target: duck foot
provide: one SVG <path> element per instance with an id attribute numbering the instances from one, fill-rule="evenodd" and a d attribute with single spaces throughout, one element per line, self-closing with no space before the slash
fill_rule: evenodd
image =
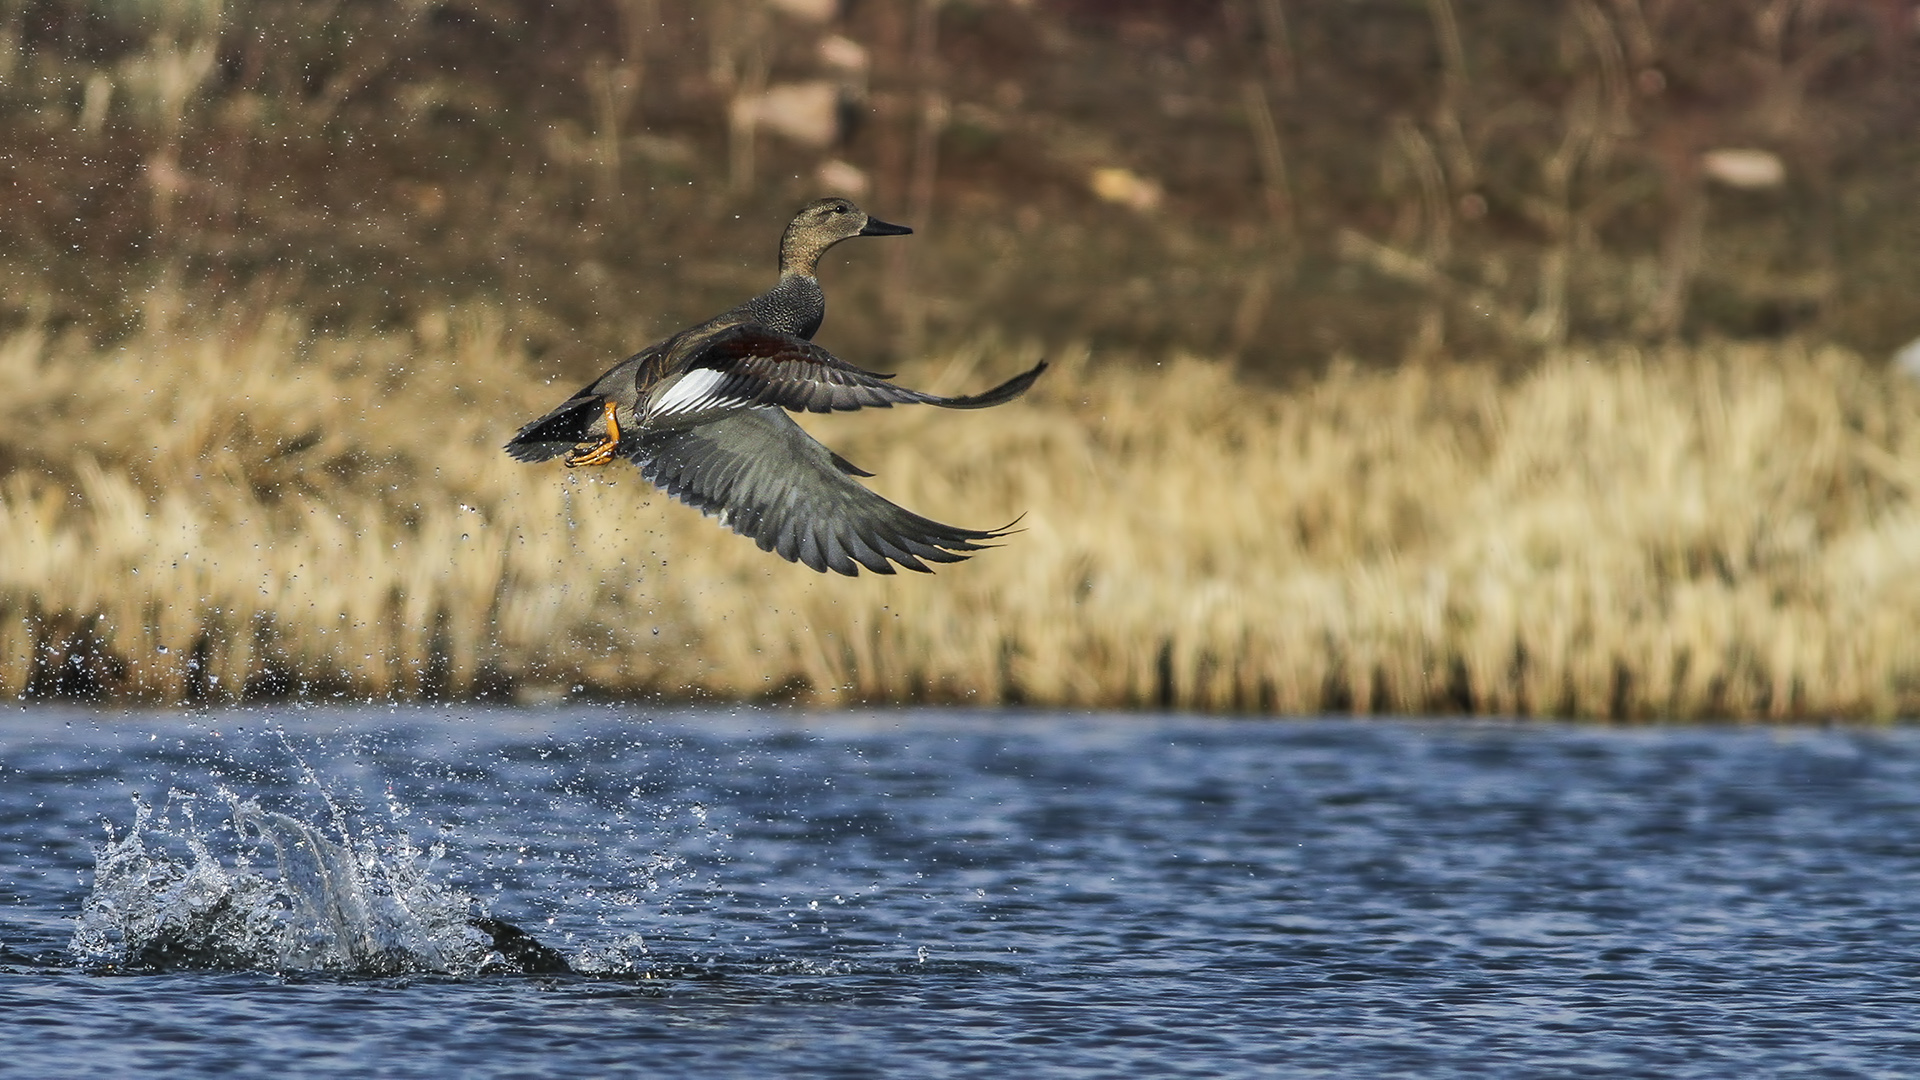
<path id="1" fill-rule="evenodd" d="M 616 403 L 608 400 L 604 405 L 606 433 L 598 442 L 589 446 L 584 444 L 566 457 L 563 463 L 570 468 L 603 465 L 612 461 L 616 454 L 620 438 L 620 430 L 616 416 Z"/>

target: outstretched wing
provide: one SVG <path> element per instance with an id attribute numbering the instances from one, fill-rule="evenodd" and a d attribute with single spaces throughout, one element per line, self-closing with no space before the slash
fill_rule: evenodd
<path id="1" fill-rule="evenodd" d="M 756 324 L 735 326 L 714 335 L 687 359 L 684 374 L 663 385 L 648 406 L 649 419 L 670 419 L 744 406 L 777 405 L 791 410 L 820 412 L 923 403 L 951 409 L 984 408 L 1002 403 L 1022 394 L 1047 367 L 1045 362 L 981 394 L 951 398 L 893 385 L 890 375 L 868 371 L 843 361 L 809 341 Z"/>
<path id="2" fill-rule="evenodd" d="M 734 412 L 696 427 L 645 430 L 638 437 L 633 459 L 648 480 L 686 504 L 718 517 L 729 528 L 756 541 L 761 548 L 814 569 L 854 576 L 861 565 L 876 573 L 893 574 L 895 564 L 920 572 L 931 572 L 926 562 L 957 563 L 1005 530 L 972 530 L 938 523 L 897 506 L 851 479 L 855 468 L 814 439 L 778 408 L 758 407 Z"/>

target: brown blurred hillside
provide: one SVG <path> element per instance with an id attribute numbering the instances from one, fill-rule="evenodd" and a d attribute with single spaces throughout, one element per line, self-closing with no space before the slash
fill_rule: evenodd
<path id="1" fill-rule="evenodd" d="M 1162 353 L 1174 347 L 1278 372 L 1349 354 L 1369 363 L 1449 354 L 1525 358 L 1563 341 L 1797 335 L 1840 342 L 1878 357 L 1920 330 L 1912 299 L 1920 272 L 1920 10 L 1906 0 L 1486 2 L 1238 0 L 618 0 L 552 6 L 524 0 L 127 0 L 0 0 L 0 317 L 9 327 L 82 328 L 100 341 L 214 309 L 300 309 L 320 327 L 448 337 L 448 312 L 474 303 L 500 311 L 543 374 L 583 375 L 657 334 L 737 300 L 768 280 L 775 234 L 799 201 L 838 188 L 917 236 L 837 254 L 826 272 L 836 307 L 822 340 L 867 364 L 989 334 Z"/>

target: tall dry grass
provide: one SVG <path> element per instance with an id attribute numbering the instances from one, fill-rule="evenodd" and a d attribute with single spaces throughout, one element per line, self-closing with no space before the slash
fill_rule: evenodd
<path id="1" fill-rule="evenodd" d="M 1920 707 L 1920 391 L 1840 350 L 1748 345 L 1559 355 L 1521 379 L 1469 364 L 1333 375 L 1288 392 L 1246 384 L 1224 365 L 1182 358 L 1148 371 L 1064 355 L 1027 400 L 981 414 L 907 410 L 809 421 L 837 450 L 880 475 L 875 486 L 917 511 L 977 527 L 1027 515 L 1003 548 L 929 576 L 827 578 L 782 562 L 654 492 L 627 466 L 580 472 L 515 464 L 497 449 L 514 427 L 569 387 L 540 385 L 497 317 L 470 311 L 435 348 L 404 335 L 327 338 L 276 315 L 202 334 L 150 332 L 103 356 L 83 338 L 20 332 L 0 343 L 0 693 L 182 701 L 265 694 L 370 697 L 593 690 L 601 693 L 1229 709 L 1280 713 L 1461 711 L 1635 718 L 1890 716 Z M 907 381 L 946 392 L 984 384 L 1033 358 L 985 343 L 906 373 Z"/>

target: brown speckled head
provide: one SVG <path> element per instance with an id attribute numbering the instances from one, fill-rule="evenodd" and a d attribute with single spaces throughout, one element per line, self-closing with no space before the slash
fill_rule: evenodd
<path id="1" fill-rule="evenodd" d="M 780 243 L 780 269 L 783 274 L 815 275 L 819 257 L 836 243 L 857 236 L 907 235 L 913 231 L 909 228 L 891 224 L 871 217 L 846 198 L 832 197 L 810 203 L 798 212 L 783 234 Z"/>

